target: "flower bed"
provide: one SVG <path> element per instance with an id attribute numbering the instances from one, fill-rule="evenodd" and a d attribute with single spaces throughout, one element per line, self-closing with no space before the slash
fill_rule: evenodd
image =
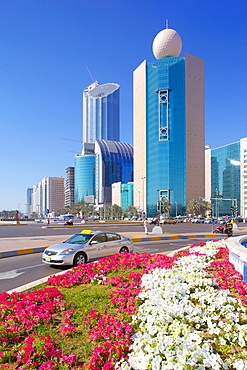
<path id="1" fill-rule="evenodd" d="M 233 265 L 228 262 L 228 251 L 224 241 L 193 244 L 188 250 L 179 252 L 173 257 L 143 254 L 118 254 L 94 263 L 79 266 L 60 275 L 50 277 L 46 288 L 24 294 L 14 293 L 10 295 L 6 293 L 0 294 L 0 369 L 79 370 L 86 369 L 98 370 L 172 369 L 230 369 L 247 370 L 247 353 L 246 349 L 247 339 L 247 283 L 241 281 L 242 276 L 234 270 Z M 88 348 L 89 354 L 84 354 L 84 348 Z"/>

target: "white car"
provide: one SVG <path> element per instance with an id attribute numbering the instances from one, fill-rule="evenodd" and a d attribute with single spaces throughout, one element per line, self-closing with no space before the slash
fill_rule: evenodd
<path id="1" fill-rule="evenodd" d="M 111 256 L 116 253 L 122 253 L 133 252 L 134 248 L 133 243 L 131 239 L 113 232 L 84 230 L 82 232 L 75 235 L 62 243 L 56 244 L 46 248 L 42 255 L 42 262 L 53 265 L 71 265 L 75 266 L 103 257 Z"/>
<path id="2" fill-rule="evenodd" d="M 183 223 L 184 222 L 184 218 L 182 217 L 176 217 L 177 223 Z"/>
<path id="3" fill-rule="evenodd" d="M 196 217 L 198 218 L 195 218 L 191 221 L 194 223 L 204 223 L 204 218 L 200 217 Z"/>

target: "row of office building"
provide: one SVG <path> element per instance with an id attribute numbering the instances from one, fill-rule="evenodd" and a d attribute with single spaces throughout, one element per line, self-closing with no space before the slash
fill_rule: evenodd
<path id="1" fill-rule="evenodd" d="M 133 123 L 134 141 L 133 145 L 120 142 L 119 101 L 119 85 L 111 83 L 100 85 L 95 81 L 83 91 L 83 145 L 81 155 L 75 156 L 75 165 L 67 169 L 65 192 L 65 205 L 70 205 L 91 196 L 96 205 L 105 205 L 118 204 L 124 208 L 132 204 L 148 217 L 156 217 L 158 201 L 165 199 L 171 202 L 171 215 L 185 214 L 187 204 L 191 199 L 211 201 L 213 215 L 218 216 L 231 213 L 231 207 L 235 206 L 235 212 L 243 217 L 247 217 L 247 139 L 215 149 L 205 148 L 204 124 L 204 60 L 187 53 L 180 57 L 182 42 L 180 35 L 174 30 L 167 27 L 156 35 L 152 44 L 155 61 L 149 64 L 145 59 L 133 72 Z"/>

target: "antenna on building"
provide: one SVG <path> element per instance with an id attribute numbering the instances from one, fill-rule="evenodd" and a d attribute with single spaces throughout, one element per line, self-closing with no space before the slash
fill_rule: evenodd
<path id="1" fill-rule="evenodd" d="M 166 29 L 168 29 L 169 28 L 168 23 L 168 19 L 166 19 Z"/>
<path id="2" fill-rule="evenodd" d="M 93 81 L 94 83 L 96 80 L 92 75 L 88 67 L 85 65 L 86 68 L 89 74 Z"/>

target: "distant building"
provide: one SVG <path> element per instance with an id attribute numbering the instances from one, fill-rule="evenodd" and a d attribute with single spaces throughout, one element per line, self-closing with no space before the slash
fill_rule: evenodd
<path id="1" fill-rule="evenodd" d="M 174 30 L 166 28 L 157 35 L 153 42 L 153 51 L 157 60 L 149 65 L 145 60 L 138 66 L 133 75 L 134 113 L 134 194 L 135 207 L 139 207 L 150 217 L 156 216 L 158 202 L 163 198 L 169 200 L 171 204 L 171 215 L 184 214 L 188 201 L 192 199 L 199 199 L 204 198 L 205 185 L 204 154 L 204 60 L 185 52 L 185 57 L 179 57 L 182 47 L 182 42 L 178 33 Z"/>
<path id="2" fill-rule="evenodd" d="M 205 185 L 206 191 L 206 200 L 211 201 L 212 209 L 212 215 L 215 217 L 219 217 L 234 214 L 247 218 L 247 142 L 247 138 L 242 138 L 240 141 L 219 147 L 214 149 L 206 148 L 206 161 L 205 168 L 207 169 L 206 174 L 206 181 Z"/>
<path id="3" fill-rule="evenodd" d="M 69 167 L 67 168 L 66 169 L 66 175 L 65 194 L 65 207 L 68 206 L 70 207 L 71 206 L 75 203 L 75 195 L 74 197 L 75 183 L 74 176 L 75 168 L 73 167 Z"/>
<path id="4" fill-rule="evenodd" d="M 241 170 L 240 175 L 241 195 L 241 203 L 239 212 L 243 218 L 247 218 L 247 137 L 240 139 L 240 156 Z"/>
<path id="5" fill-rule="evenodd" d="M 33 185 L 32 198 L 32 202 L 31 213 L 36 213 L 39 217 L 42 213 L 42 185 L 40 181 L 37 185 Z"/>
<path id="6" fill-rule="evenodd" d="M 29 218 L 32 212 L 32 198 L 33 188 L 27 188 L 26 193 L 26 213 Z"/>
<path id="7" fill-rule="evenodd" d="M 95 159 L 94 144 L 90 143 L 84 143 L 82 154 L 75 157 L 75 203 L 82 201 L 87 196 L 95 196 Z"/>
<path id="8" fill-rule="evenodd" d="M 33 185 L 32 200 L 32 212 L 36 212 L 39 217 L 44 215 L 48 213 L 54 212 L 64 208 L 64 177 L 46 177 L 37 185 Z"/>
<path id="9" fill-rule="evenodd" d="M 46 177 L 46 210 L 49 210 L 50 213 L 64 208 L 64 178 L 62 177 Z"/>
<path id="10" fill-rule="evenodd" d="M 120 182 L 124 183 L 133 182 L 133 148 L 131 144 L 116 141 L 104 140 L 96 140 L 95 145 L 95 188 L 96 204 L 103 204 L 109 206 L 112 204 L 112 184 L 116 182 Z"/>
<path id="11" fill-rule="evenodd" d="M 133 182 L 129 182 L 126 184 L 122 184 L 121 182 L 117 182 L 112 184 L 112 205 L 116 204 L 120 206 L 124 212 L 126 211 L 129 206 L 134 205 L 133 198 L 134 187 L 134 183 Z"/>
<path id="12" fill-rule="evenodd" d="M 119 85 L 114 83 L 108 83 L 100 85 L 95 81 L 83 90 L 83 118 L 82 129 L 83 137 L 82 139 L 83 143 L 94 143 L 96 139 L 113 140 L 118 142 L 120 137 L 119 114 Z"/>

